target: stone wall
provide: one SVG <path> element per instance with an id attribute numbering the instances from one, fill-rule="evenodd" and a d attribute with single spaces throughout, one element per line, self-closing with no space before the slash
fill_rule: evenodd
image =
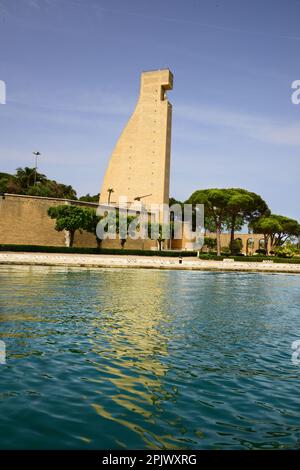
<path id="1" fill-rule="evenodd" d="M 235 235 L 235 239 L 238 239 L 242 241 L 242 247 L 241 252 L 246 255 L 252 255 L 260 248 L 264 248 L 264 238 L 263 234 L 249 234 L 241 233 L 236 232 Z M 172 240 L 171 245 L 173 250 L 181 250 L 192 249 L 192 245 L 190 239 L 184 236 L 182 241 L 181 239 L 176 240 Z M 221 233 L 221 248 L 229 247 L 230 241 L 230 233 Z M 206 233 L 205 237 L 216 239 L 216 233 Z M 272 249 L 271 248 L 270 240 L 268 244 L 268 250 Z M 209 251 L 205 246 L 203 252 Z M 217 251 L 215 249 L 211 251 Z"/>
<path id="2" fill-rule="evenodd" d="M 0 195 L 0 244 L 38 245 L 43 246 L 65 246 L 65 236 L 64 232 L 59 232 L 55 230 L 55 221 L 50 218 L 47 213 L 49 207 L 64 204 L 70 204 L 97 208 L 97 204 L 78 201 L 21 195 L 17 195 L 5 194 L 4 197 Z M 76 231 L 74 241 L 74 247 L 96 247 L 96 239 L 94 234 Z M 251 250 L 252 254 L 258 249 L 260 240 L 263 240 L 263 235 L 257 234 L 237 234 L 234 238 L 240 238 L 243 243 L 242 253 L 249 254 L 248 240 L 254 239 L 254 246 Z M 125 245 L 125 249 L 157 249 L 157 243 L 152 240 L 133 240 L 129 238 Z M 182 240 L 172 240 L 171 245 L 172 249 L 178 250 L 191 249 L 190 244 L 186 238 Z M 121 245 L 119 239 L 114 240 L 105 240 L 101 243 L 103 248 L 114 248 L 119 249 Z M 225 233 L 221 235 L 221 243 L 222 247 L 229 245 L 230 239 L 230 235 Z M 165 248 L 169 247 L 170 243 L 164 242 Z M 215 234 L 211 233 L 206 235 L 215 238 Z"/>
<path id="3" fill-rule="evenodd" d="M 55 221 L 48 216 L 47 212 L 49 207 L 65 204 L 70 204 L 96 208 L 98 204 L 60 199 L 20 195 L 6 194 L 4 197 L 0 195 L 0 244 L 36 245 L 45 246 L 65 246 L 65 236 L 64 232 L 59 232 L 55 230 Z M 76 231 L 74 239 L 74 247 L 96 247 L 96 239 L 94 234 Z M 125 245 L 125 249 L 151 249 L 156 247 L 155 242 L 150 240 L 134 240 L 128 239 Z M 120 248 L 120 242 L 118 238 L 115 240 L 105 240 L 101 243 L 103 248 Z"/>
<path id="4" fill-rule="evenodd" d="M 0 196 L 0 244 L 7 244 L 41 245 L 50 246 L 65 246 L 65 236 L 64 232 L 59 232 L 55 230 L 55 221 L 50 218 L 47 213 L 49 207 L 65 204 L 73 204 L 78 202 L 59 199 L 5 194 L 6 197 Z M 95 236 L 86 232 L 82 234 L 78 232 L 75 236 L 75 241 L 74 246 L 96 246 Z"/>

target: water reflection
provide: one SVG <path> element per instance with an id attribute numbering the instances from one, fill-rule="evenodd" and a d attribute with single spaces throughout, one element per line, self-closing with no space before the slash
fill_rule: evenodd
<path id="1" fill-rule="evenodd" d="M 0 267 L 0 338 L 7 343 L 7 365 L 0 365 L 0 448 L 7 448 L 180 448 L 297 448 L 300 437 L 298 393 L 300 370 L 292 364 L 290 358 L 292 341 L 299 338 L 300 276 L 212 273 L 147 270 Z"/>
<path id="2" fill-rule="evenodd" d="M 109 305 L 103 311 L 103 298 L 101 292 L 97 293 L 94 300 L 99 307 L 92 323 L 97 332 L 90 337 L 93 351 L 100 357 L 99 361 L 92 362 L 99 373 L 98 379 L 99 383 L 99 399 L 92 405 L 99 415 L 128 428 L 132 431 L 138 433 L 149 447 L 177 447 L 174 441 L 170 441 L 170 435 L 157 435 L 148 429 L 145 423 L 155 423 L 162 410 L 161 406 L 164 401 L 176 399 L 177 388 L 167 389 L 166 382 L 162 381 L 168 371 L 168 366 L 165 360 L 168 355 L 169 330 L 172 317 L 167 309 L 168 303 L 170 282 L 168 273 L 158 277 L 156 271 L 149 271 L 141 277 L 138 270 L 124 276 L 124 272 L 114 273 L 114 283 L 111 282 L 110 276 L 106 277 L 101 287 L 110 299 Z M 105 392 L 104 384 L 108 381 L 111 383 L 113 392 L 109 399 L 114 402 L 113 408 L 110 403 L 107 408 L 101 405 L 101 397 Z M 109 412 L 110 407 L 115 410 L 114 414 Z M 107 338 L 104 345 L 102 337 Z"/>

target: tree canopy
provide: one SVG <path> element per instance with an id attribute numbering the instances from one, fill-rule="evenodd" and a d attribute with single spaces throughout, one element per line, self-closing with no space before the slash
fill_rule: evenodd
<path id="1" fill-rule="evenodd" d="M 90 202 L 99 203 L 99 201 L 100 193 L 94 195 L 90 195 L 89 193 L 85 195 L 80 197 L 79 200 L 81 201 Z"/>
<path id="2" fill-rule="evenodd" d="M 66 230 L 69 234 L 69 246 L 73 247 L 74 237 L 76 230 L 85 230 L 87 226 L 87 221 L 88 213 L 86 209 L 73 205 L 59 205 L 48 208 L 48 214 L 51 218 L 56 220 L 55 230 L 60 231 Z"/>
<path id="3" fill-rule="evenodd" d="M 76 192 L 71 185 L 66 185 L 49 179 L 43 174 L 36 172 L 36 185 L 35 182 L 35 168 L 24 167 L 26 168 L 17 168 L 16 173 L 13 175 L 5 173 L 0 173 L 0 192 L 15 194 L 60 198 L 71 199 L 77 199 Z"/>
<path id="4" fill-rule="evenodd" d="M 231 232 L 231 240 L 230 245 L 232 254 L 235 251 L 234 242 L 235 231 L 241 229 L 244 224 L 256 220 L 263 215 L 271 213 L 265 201 L 258 194 L 239 188 L 233 188 L 221 189 L 213 188 L 195 191 L 188 200 L 187 202 L 194 205 L 199 204 L 204 204 L 205 220 L 205 228 L 211 231 L 216 231 L 217 237 L 217 254 L 221 255 L 221 248 L 220 237 L 221 231 L 225 228 Z"/>
<path id="5" fill-rule="evenodd" d="M 272 249 L 283 245 L 287 241 L 294 238 L 300 236 L 300 225 L 297 220 L 285 216 L 273 214 L 268 215 L 270 216 L 264 216 L 258 219 L 253 220 L 250 224 L 250 226 L 253 230 L 254 233 L 260 233 L 264 234 L 266 251 L 267 251 L 268 240 L 270 240 Z"/>
<path id="6" fill-rule="evenodd" d="M 231 195 L 230 190 L 213 188 L 211 189 L 207 189 L 195 191 L 186 202 L 194 205 L 199 204 L 203 204 L 205 211 L 205 216 L 212 220 L 216 229 L 217 241 L 217 255 L 220 256 L 221 254 L 221 243 L 220 239 L 221 231 L 224 225 L 225 217 L 228 216 L 228 206 L 230 199 Z"/>

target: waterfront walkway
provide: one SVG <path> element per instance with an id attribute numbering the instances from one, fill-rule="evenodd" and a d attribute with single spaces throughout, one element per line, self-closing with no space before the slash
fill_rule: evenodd
<path id="1" fill-rule="evenodd" d="M 173 258 L 153 256 L 105 255 L 60 254 L 50 253 L 32 253 L 0 252 L 0 265 L 16 265 L 51 266 L 81 267 L 92 268 L 110 267 L 125 268 L 175 269 L 196 270 L 223 271 L 257 272 L 292 273 L 300 273 L 300 264 L 296 264 L 265 262 L 239 262 L 228 259 L 223 261 L 203 260 L 195 258 L 182 258 L 182 264 L 179 263 L 179 258 Z"/>

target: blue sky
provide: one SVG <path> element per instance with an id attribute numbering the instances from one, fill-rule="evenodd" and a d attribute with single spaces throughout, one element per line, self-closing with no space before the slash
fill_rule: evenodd
<path id="1" fill-rule="evenodd" d="M 168 93 L 173 106 L 172 161 L 171 166 L 171 195 L 185 200 L 195 189 L 213 187 L 243 187 L 263 195 L 274 213 L 280 213 L 300 219 L 298 188 L 300 164 L 300 107 L 291 103 L 291 83 L 300 78 L 300 0 L 150 0 L 0 0 L 0 78 L 7 84 L 7 105 L 0 105 L 0 171 L 14 172 L 18 166 L 33 166 L 32 151 L 36 149 L 43 153 L 39 169 L 49 177 L 74 186 L 79 195 L 98 192 L 110 154 L 123 127 L 134 108 L 139 90 L 140 73 L 144 70 L 169 67 L 174 74 L 174 90 Z"/>

